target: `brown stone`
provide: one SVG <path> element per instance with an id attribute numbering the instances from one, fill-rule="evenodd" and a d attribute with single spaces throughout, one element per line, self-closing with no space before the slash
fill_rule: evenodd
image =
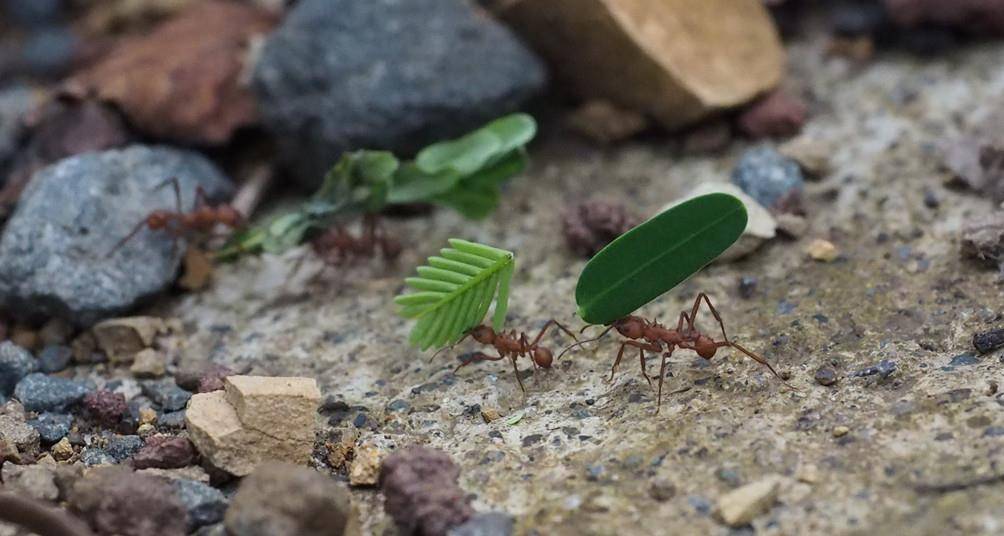
<path id="1" fill-rule="evenodd" d="M 647 126 L 648 122 L 645 116 L 635 111 L 620 108 L 606 100 L 592 100 L 583 104 L 568 117 L 568 125 L 578 133 L 594 142 L 602 144 L 609 144 L 628 139 L 644 130 Z"/>
<path id="2" fill-rule="evenodd" d="M 779 37 L 768 12 L 759 0 L 515 0 L 500 8 L 499 15 L 549 60 L 555 73 L 570 88 L 584 99 L 605 99 L 619 106 L 651 115 L 666 127 L 675 128 L 698 120 L 714 112 L 740 105 L 776 86 L 783 75 L 785 56 Z"/>
<path id="3" fill-rule="evenodd" d="M 166 371 L 166 359 L 162 352 L 151 348 L 147 348 L 135 354 L 133 363 L 130 367 L 130 371 L 136 378 L 158 378 L 163 376 Z"/>
<path id="4" fill-rule="evenodd" d="M 123 467 L 112 466 L 91 471 L 74 485 L 69 501 L 71 508 L 80 514 L 100 534 L 113 534 L 123 536 L 180 536 L 186 534 L 186 510 L 176 497 L 172 487 L 165 479 L 134 473 Z"/>
<path id="5" fill-rule="evenodd" d="M 72 79 L 66 86 L 67 92 L 74 95 L 96 95 L 99 99 L 113 103 L 141 130 L 153 136 L 200 144 L 223 144 L 239 128 L 251 125 L 257 120 L 257 108 L 254 99 L 242 78 L 252 39 L 267 32 L 275 25 L 276 17 L 271 13 L 242 3 L 213 0 L 193 3 L 191 7 L 152 31 L 123 39 L 103 60 Z"/>
<path id="6" fill-rule="evenodd" d="M 264 433 L 272 434 L 279 426 L 283 431 L 282 437 L 292 437 L 300 440 L 313 441 L 315 419 L 321 396 L 316 380 L 312 378 L 248 376 L 230 376 L 225 379 L 224 384 L 227 401 L 234 407 L 241 423 L 246 427 Z"/>
<path id="7" fill-rule="evenodd" d="M 95 325 L 92 330 L 98 346 L 108 357 L 113 362 L 128 363 L 133 361 L 136 354 L 142 350 L 152 346 L 157 335 L 168 330 L 162 318 L 145 316 L 135 316 L 106 320 Z"/>

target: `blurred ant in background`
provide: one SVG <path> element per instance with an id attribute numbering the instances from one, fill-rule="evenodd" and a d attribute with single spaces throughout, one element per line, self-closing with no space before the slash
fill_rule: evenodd
<path id="1" fill-rule="evenodd" d="M 178 239 L 195 234 L 209 234 L 218 224 L 234 229 L 243 224 L 244 219 L 241 213 L 231 205 L 226 203 L 212 205 L 208 202 L 205 190 L 197 185 L 194 205 L 191 211 L 183 212 L 179 180 L 175 176 L 156 187 L 162 187 L 167 184 L 171 184 L 175 193 L 176 210 L 156 209 L 135 225 L 131 232 L 120 240 L 109 253 L 110 256 L 123 246 L 145 227 L 152 231 L 165 230 L 173 236 L 172 253 L 176 253 Z"/>

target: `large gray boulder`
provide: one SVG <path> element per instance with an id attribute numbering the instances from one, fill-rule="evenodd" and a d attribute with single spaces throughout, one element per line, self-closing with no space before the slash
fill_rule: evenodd
<path id="1" fill-rule="evenodd" d="M 465 0 L 300 0 L 267 42 L 254 72 L 254 83 L 265 125 L 274 132 L 288 165 L 304 183 L 315 186 L 344 150 L 371 148 L 410 152 L 435 141 L 460 134 L 513 110 L 544 87 L 546 76 L 542 64 L 509 31 Z"/>
<path id="2" fill-rule="evenodd" d="M 83 327 L 109 316 L 123 313 L 140 301 L 166 288 L 174 280 L 185 244 L 164 231 L 141 230 L 134 238 L 110 255 L 115 245 L 154 209 L 176 209 L 174 190 L 163 182 L 177 176 L 181 187 L 183 209 L 188 210 L 193 205 L 196 186 L 200 184 L 211 198 L 225 198 L 232 194 L 233 185 L 209 160 L 196 153 L 169 148 L 134 145 L 123 149 L 83 154 L 64 159 L 35 173 L 0 239 L 0 303 L 7 311 L 25 317 L 58 316 Z"/>

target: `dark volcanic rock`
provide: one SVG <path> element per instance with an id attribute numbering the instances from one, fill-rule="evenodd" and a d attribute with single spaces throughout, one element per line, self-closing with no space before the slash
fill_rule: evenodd
<path id="1" fill-rule="evenodd" d="M 72 415 L 53 413 L 42 413 L 35 419 L 26 422 L 38 431 L 43 444 L 51 445 L 57 442 L 69 433 L 72 425 L 73 419 Z"/>
<path id="2" fill-rule="evenodd" d="M 799 197 L 804 189 L 804 178 L 798 163 L 778 153 L 774 148 L 764 145 L 747 150 L 742 156 L 732 173 L 731 181 L 759 203 L 768 208 L 776 208 L 780 205 L 789 201 L 792 197 Z"/>
<path id="3" fill-rule="evenodd" d="M 9 341 L 0 342 L 0 401 L 13 392 L 16 385 L 27 375 L 37 370 L 37 362 L 28 351 Z"/>
<path id="4" fill-rule="evenodd" d="M 289 165 L 303 182 L 317 184 L 342 151 L 370 147 L 410 152 L 437 140 L 458 135 L 512 110 L 543 87 L 546 75 L 540 62 L 503 27 L 468 4 L 457 0 L 300 0 L 268 40 L 254 74 L 254 85 L 265 124 L 274 132 Z"/>
<path id="5" fill-rule="evenodd" d="M 51 373 L 60 372 L 66 368 L 72 360 L 73 354 L 72 350 L 69 346 L 51 345 L 43 349 L 39 354 L 38 360 L 40 372 Z"/>
<path id="6" fill-rule="evenodd" d="M 200 482 L 184 479 L 175 479 L 170 482 L 175 490 L 177 496 L 188 512 L 188 527 L 190 531 L 200 527 L 222 521 L 227 508 L 227 499 L 221 491 Z"/>
<path id="7" fill-rule="evenodd" d="M 142 449 L 144 445 L 143 439 L 136 435 L 125 435 L 121 436 L 115 436 L 109 439 L 106 447 L 104 450 L 118 462 L 121 462 L 134 455 Z"/>
<path id="8" fill-rule="evenodd" d="M 39 373 L 32 373 L 21 380 L 17 385 L 14 392 L 15 396 L 28 411 L 41 412 L 49 411 L 54 412 L 64 412 L 74 405 L 81 401 L 90 390 L 87 386 L 79 382 L 54 376 L 49 376 Z"/>
<path id="9" fill-rule="evenodd" d="M 126 311 L 140 300 L 163 289 L 173 281 L 184 247 L 173 248 L 173 239 L 168 233 L 143 230 L 111 256 L 107 253 L 155 208 L 175 209 L 174 193 L 163 182 L 172 177 L 179 178 L 184 208 L 192 206 L 196 186 L 201 185 L 212 198 L 227 197 L 233 186 L 207 159 L 195 153 L 167 148 L 134 145 L 125 149 L 83 154 L 65 159 L 36 173 L 23 195 L 0 240 L 0 300 L 8 310 L 26 316 L 59 316 L 79 325 L 88 325 L 108 316 Z"/>
<path id="10" fill-rule="evenodd" d="M 186 534 L 186 510 L 177 497 L 170 483 L 163 479 L 131 472 L 124 468 L 116 467 L 94 471 L 74 485 L 69 501 L 71 508 L 82 516 L 98 534 L 113 534 L 123 536 L 180 536 Z"/>
<path id="11" fill-rule="evenodd" d="M 120 393 L 116 393 L 106 389 L 102 389 L 87 394 L 83 399 L 83 403 L 87 416 L 107 426 L 112 426 L 118 423 L 126 412 L 128 408 L 124 395 Z"/>
<path id="12" fill-rule="evenodd" d="M 430 536 L 445 536 L 450 529 L 467 521 L 474 513 L 464 492 L 457 483 L 460 470 L 445 452 L 421 446 L 415 446 L 402 449 L 387 457 L 381 468 L 380 482 L 385 498 L 385 511 L 395 521 L 402 533 Z"/>
<path id="13" fill-rule="evenodd" d="M 191 393 L 182 389 L 172 380 L 151 381 L 143 382 L 141 385 L 143 393 L 152 401 L 166 411 L 177 411 L 183 409 L 191 397 Z"/>
<path id="14" fill-rule="evenodd" d="M 324 536 L 341 534 L 349 521 L 351 513 L 351 498 L 347 489 L 333 480 L 311 469 L 284 463 L 273 462 L 261 465 L 250 475 L 243 480 L 225 516 L 225 522 L 228 533 L 234 536 Z"/>

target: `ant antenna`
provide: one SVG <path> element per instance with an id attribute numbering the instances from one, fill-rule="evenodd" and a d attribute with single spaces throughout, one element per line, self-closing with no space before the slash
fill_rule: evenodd
<path id="1" fill-rule="evenodd" d="M 615 326 L 611 325 L 604 330 L 600 335 L 595 338 L 577 342 L 565 348 L 556 358 L 556 360 L 561 358 L 565 353 L 573 348 L 592 342 L 598 341 L 608 333 Z M 580 331 L 580 333 L 586 328 L 594 326 L 592 325 L 588 325 Z"/>
<path id="2" fill-rule="evenodd" d="M 797 391 L 798 389 L 793 386 L 783 379 L 779 374 L 770 364 L 767 360 L 738 344 L 730 341 L 728 345 L 738 350 L 759 363 L 769 369 L 772 374 L 785 385 L 790 388 Z"/>

